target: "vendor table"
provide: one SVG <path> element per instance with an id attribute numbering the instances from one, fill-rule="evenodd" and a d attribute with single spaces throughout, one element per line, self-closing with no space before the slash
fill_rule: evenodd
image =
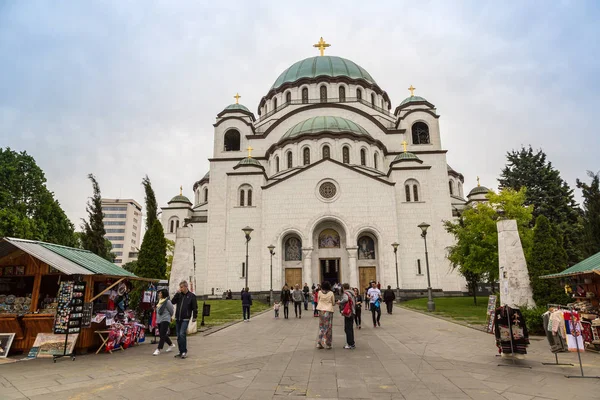
<path id="1" fill-rule="evenodd" d="M 102 342 L 101 345 L 96 352 L 96 354 L 100 354 L 99 353 L 102 349 L 106 348 L 106 345 L 109 339 L 110 330 L 97 330 L 99 331 L 95 331 L 95 332 L 100 338 Z M 113 350 L 123 350 L 123 346 L 119 346 L 118 348 Z M 112 354 L 112 350 L 108 350 L 109 353 Z"/>

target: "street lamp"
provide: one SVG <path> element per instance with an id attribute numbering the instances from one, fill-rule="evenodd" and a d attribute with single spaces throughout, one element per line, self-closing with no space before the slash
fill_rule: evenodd
<path id="1" fill-rule="evenodd" d="M 400 300 L 399 283 L 398 266 L 397 250 L 399 245 L 399 244 L 395 242 L 390 245 L 392 245 L 395 256 L 396 274 L 397 285 L 396 294 L 396 300 L 399 304 Z"/>
<path id="2" fill-rule="evenodd" d="M 245 233 L 246 243 L 246 254 L 245 275 L 245 288 L 248 288 L 248 244 L 251 239 L 250 234 L 252 233 L 253 229 L 253 228 L 247 226 L 241 230 Z"/>
<path id="3" fill-rule="evenodd" d="M 269 249 L 270 255 L 270 291 L 269 304 L 273 306 L 273 266 L 272 261 L 275 254 L 274 250 L 276 246 L 270 245 L 267 248 Z"/>
<path id="4" fill-rule="evenodd" d="M 425 251 L 426 262 L 427 278 L 428 286 L 427 291 L 428 289 L 428 295 L 427 310 L 430 312 L 435 311 L 435 304 L 433 300 L 430 279 L 430 275 L 428 258 L 427 241 L 426 242 L 427 229 L 431 226 L 424 222 L 418 225 L 418 226 L 422 231 L 421 237 L 424 239 Z"/>

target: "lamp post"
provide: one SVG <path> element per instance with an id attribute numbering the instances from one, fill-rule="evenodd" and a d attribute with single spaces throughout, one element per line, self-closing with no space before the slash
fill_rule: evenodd
<path id="1" fill-rule="evenodd" d="M 241 230 L 245 233 L 246 243 L 246 253 L 245 274 L 245 288 L 248 288 L 248 270 L 249 272 L 248 263 L 248 244 L 251 239 L 250 234 L 252 233 L 253 229 L 253 228 L 247 226 Z"/>
<path id="2" fill-rule="evenodd" d="M 395 242 L 390 245 L 392 245 L 395 256 L 396 276 L 397 283 L 396 294 L 396 300 L 398 304 L 400 301 L 399 282 L 398 266 L 397 249 L 399 245 L 397 242 Z"/>
<path id="3" fill-rule="evenodd" d="M 270 292 L 269 303 L 272 307 L 273 303 L 273 266 L 272 261 L 275 254 L 274 250 L 275 246 L 269 244 L 268 248 L 270 253 Z"/>
<path id="4" fill-rule="evenodd" d="M 428 295 L 427 310 L 430 312 L 435 311 L 435 304 L 433 300 L 432 294 L 432 290 L 430 280 L 430 274 L 428 258 L 427 241 L 426 242 L 427 229 L 431 226 L 424 222 L 418 225 L 418 226 L 422 231 L 421 237 L 424 239 L 425 251 L 426 262 L 427 278 L 428 286 L 427 291 L 428 289 Z"/>

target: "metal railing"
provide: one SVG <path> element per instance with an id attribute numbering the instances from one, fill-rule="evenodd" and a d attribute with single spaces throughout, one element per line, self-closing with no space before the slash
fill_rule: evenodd
<path id="1" fill-rule="evenodd" d="M 260 116 L 259 121 L 260 122 L 282 110 L 291 105 L 313 104 L 336 103 L 360 103 L 381 113 L 387 116 L 392 116 L 392 114 L 387 110 L 383 108 L 376 106 L 370 102 L 360 98 L 351 97 L 341 100 L 338 98 L 328 98 L 325 102 L 320 99 L 297 100 L 293 100 L 284 103 L 279 106 L 273 110 L 270 111 L 265 114 Z"/>

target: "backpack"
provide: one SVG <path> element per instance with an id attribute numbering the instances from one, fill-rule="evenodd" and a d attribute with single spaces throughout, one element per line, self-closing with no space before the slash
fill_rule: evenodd
<path id="1" fill-rule="evenodd" d="M 348 298 L 348 302 L 345 303 L 344 307 L 341 312 L 341 314 L 345 317 L 351 317 L 353 313 L 353 308 L 352 310 L 353 303 L 352 296 L 349 294 L 347 294 Z"/>

